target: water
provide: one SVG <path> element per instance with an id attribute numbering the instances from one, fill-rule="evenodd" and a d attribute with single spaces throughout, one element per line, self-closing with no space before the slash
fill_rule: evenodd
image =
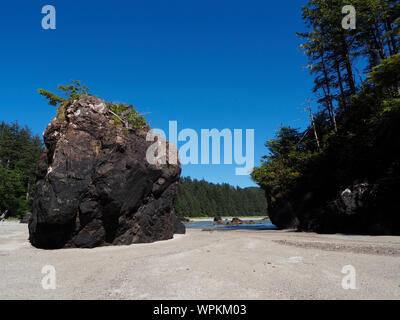
<path id="1" fill-rule="evenodd" d="M 212 229 L 235 230 L 243 229 L 248 230 L 274 230 L 278 229 L 269 221 L 259 220 L 252 220 L 261 223 L 259 224 L 246 224 L 246 223 L 239 225 L 214 225 L 214 221 L 201 221 L 185 223 L 185 226 L 190 229 Z M 251 220 L 242 220 L 245 222 Z M 227 220 L 223 222 L 225 223 L 229 220 Z"/>

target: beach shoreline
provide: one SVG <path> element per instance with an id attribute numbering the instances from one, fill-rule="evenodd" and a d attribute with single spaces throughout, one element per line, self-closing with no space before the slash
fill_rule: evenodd
<path id="1" fill-rule="evenodd" d="M 129 299 L 138 300 L 149 299 L 196 300 L 292 299 L 400 299 L 400 241 L 400 237 L 384 236 L 324 235 L 286 231 L 260 231 L 238 230 L 223 232 L 187 229 L 187 235 L 177 235 L 171 240 L 153 243 L 114 247 L 110 246 L 91 249 L 44 250 L 33 248 L 29 243 L 27 225 L 6 222 L 0 224 L 0 261 L 2 276 L 0 282 L 0 299 L 90 299 Z M 45 291 L 40 284 L 44 276 L 41 271 L 44 265 L 53 265 L 57 273 L 57 289 Z M 355 290 L 346 290 L 342 288 L 343 268 L 348 265 L 355 266 L 357 286 Z"/>

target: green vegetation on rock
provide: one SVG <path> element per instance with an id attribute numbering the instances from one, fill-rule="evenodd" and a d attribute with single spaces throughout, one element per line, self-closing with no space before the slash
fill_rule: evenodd
<path id="1" fill-rule="evenodd" d="M 145 118 L 137 111 L 133 105 L 122 104 L 114 103 L 108 103 L 107 106 L 112 113 L 111 117 L 114 121 L 115 124 L 120 125 L 124 125 L 133 129 L 141 129 L 147 125 Z"/>
<path id="2" fill-rule="evenodd" d="M 89 94 L 90 89 L 77 80 L 71 80 L 71 84 L 67 85 L 59 85 L 58 89 L 64 97 L 61 97 L 53 93 L 43 89 L 38 90 L 39 93 L 49 100 L 49 104 L 53 106 L 58 106 L 57 113 L 57 119 L 61 120 L 65 119 L 66 105 L 79 98 L 80 96 Z M 140 129 L 145 127 L 147 123 L 144 117 L 137 111 L 133 105 L 130 105 L 121 103 L 109 102 L 107 106 L 111 115 L 110 117 L 116 125 L 122 125 L 129 129 Z"/>
<path id="3" fill-rule="evenodd" d="M 49 100 L 49 105 L 55 106 L 64 105 L 68 101 L 72 101 L 76 99 L 80 96 L 85 94 L 89 94 L 89 88 L 81 84 L 80 80 L 71 80 L 71 84 L 63 85 L 58 85 L 58 89 L 65 97 L 61 97 L 49 91 L 43 89 L 39 89 L 38 92 L 42 95 Z"/>

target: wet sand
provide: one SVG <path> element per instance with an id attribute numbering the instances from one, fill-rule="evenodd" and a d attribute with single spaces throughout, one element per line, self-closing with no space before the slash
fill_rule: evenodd
<path id="1" fill-rule="evenodd" d="M 284 231 L 214 231 L 188 230 L 187 234 L 168 241 L 119 247 L 105 247 L 92 249 L 44 250 L 33 248 L 27 240 L 28 236 L 27 225 L 6 222 L 0 224 L 0 299 L 202 299 L 206 300 L 217 299 L 400 299 L 400 237 L 386 237 L 334 235 L 322 235 Z M 44 276 L 41 272 L 44 265 L 54 265 L 56 272 L 56 290 L 43 290 L 41 283 Z M 356 271 L 356 290 L 342 289 L 342 268 L 347 265 L 353 265 Z"/>

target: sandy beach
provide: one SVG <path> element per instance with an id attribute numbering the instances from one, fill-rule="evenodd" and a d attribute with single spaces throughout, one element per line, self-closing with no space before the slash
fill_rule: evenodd
<path id="1" fill-rule="evenodd" d="M 4 221 L 0 226 L 0 299 L 208 299 L 400 299 L 400 237 L 385 236 L 381 237 L 337 235 L 323 235 L 285 231 L 211 231 L 189 230 L 185 236 L 180 235 L 169 241 L 120 247 L 105 247 L 93 249 L 41 250 L 32 247 L 27 240 L 28 236 L 27 225 Z M 44 276 L 41 272 L 44 265 L 53 265 L 56 271 L 56 290 L 43 290 L 41 283 Z M 342 267 L 352 265 L 356 271 L 356 289 L 342 289 Z"/>

